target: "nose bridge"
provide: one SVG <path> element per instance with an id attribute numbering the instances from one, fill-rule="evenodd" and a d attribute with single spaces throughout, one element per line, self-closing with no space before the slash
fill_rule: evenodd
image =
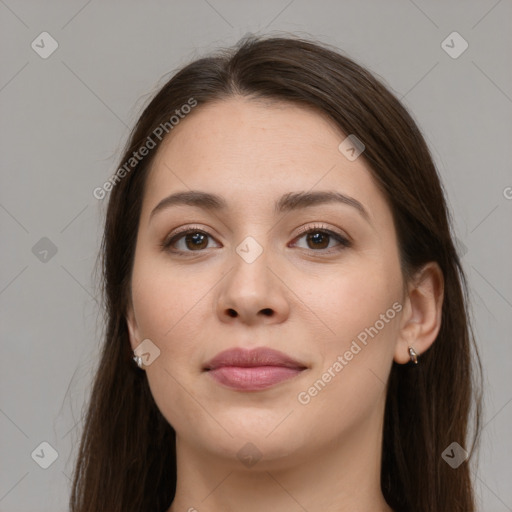
<path id="1" fill-rule="evenodd" d="M 258 235 L 260 242 L 253 236 L 247 236 L 236 246 L 235 251 L 238 256 L 247 264 L 250 265 L 259 259 L 267 260 L 269 245 L 267 237 L 261 244 L 263 233 Z M 261 256 L 266 253 L 262 259 Z"/>
<path id="2" fill-rule="evenodd" d="M 218 314 L 223 318 L 239 316 L 242 321 L 249 322 L 253 321 L 260 316 L 269 316 L 282 319 L 288 312 L 288 306 L 286 298 L 279 281 L 274 274 L 272 267 L 275 260 L 269 247 L 269 241 L 262 229 L 259 234 L 252 236 L 247 236 L 235 247 L 230 260 L 230 271 L 223 284 L 218 299 Z M 264 239 L 263 244 L 256 238 Z"/>
<path id="3" fill-rule="evenodd" d="M 260 243 L 255 236 L 246 236 L 235 248 L 232 258 L 233 267 L 231 281 L 236 281 L 236 291 L 240 297 L 246 297 L 247 299 L 259 297 L 263 298 L 269 291 L 264 289 L 270 287 L 269 276 L 269 266 L 272 260 L 267 241 Z M 257 235 L 260 241 L 263 239 L 263 233 Z"/>

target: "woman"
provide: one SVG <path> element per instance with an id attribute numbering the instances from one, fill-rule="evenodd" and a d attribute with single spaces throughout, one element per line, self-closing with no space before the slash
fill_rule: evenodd
<path id="1" fill-rule="evenodd" d="M 100 190 L 110 193 L 102 250 L 103 280 L 108 324 L 102 354 L 93 387 L 74 477 L 71 505 L 72 512 L 101 511 L 337 511 L 475 511 L 475 502 L 468 462 L 478 439 L 480 400 L 473 382 L 480 368 L 467 311 L 464 274 L 454 245 L 442 186 L 422 135 L 399 101 L 366 70 L 327 46 L 296 38 L 258 38 L 250 36 L 228 51 L 192 62 L 173 76 L 151 101 L 136 124 L 116 174 Z M 468 425 L 473 413 L 475 429 L 471 444 Z"/>

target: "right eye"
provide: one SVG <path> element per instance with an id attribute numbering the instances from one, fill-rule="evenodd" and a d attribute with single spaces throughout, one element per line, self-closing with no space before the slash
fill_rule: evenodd
<path id="1" fill-rule="evenodd" d="M 208 248 L 208 236 L 213 240 L 213 237 L 204 231 L 194 228 L 190 228 L 172 235 L 164 240 L 161 245 L 162 249 L 174 253 L 182 253 L 199 252 L 204 249 Z"/>

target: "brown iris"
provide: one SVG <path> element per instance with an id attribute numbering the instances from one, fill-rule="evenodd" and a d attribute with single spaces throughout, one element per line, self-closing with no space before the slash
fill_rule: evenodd
<path id="1" fill-rule="evenodd" d="M 315 247 L 313 248 L 318 248 L 322 249 L 327 247 L 329 243 L 329 235 L 325 233 L 318 232 L 314 232 L 307 235 L 307 236 L 308 245 L 310 241 L 313 241 Z M 322 244 L 322 241 L 327 243 Z"/>
<path id="2" fill-rule="evenodd" d="M 188 249 L 192 250 L 199 249 L 203 249 L 207 247 L 208 243 L 208 236 L 203 233 L 198 232 L 194 233 L 190 233 L 185 236 L 185 243 Z M 188 244 L 191 242 L 191 245 Z"/>

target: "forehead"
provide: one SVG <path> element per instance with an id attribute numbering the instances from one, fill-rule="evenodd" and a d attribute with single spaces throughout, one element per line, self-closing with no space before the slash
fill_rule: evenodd
<path id="1" fill-rule="evenodd" d="M 325 189 L 346 193 L 368 204 L 368 210 L 387 206 L 374 182 L 370 170 L 362 158 L 350 161 L 340 153 L 338 146 L 346 137 L 330 118 L 316 110 L 285 102 L 263 101 L 236 97 L 200 106 L 178 124 L 159 148 L 147 180 L 143 211 L 143 215 L 148 216 L 151 208 L 170 192 L 200 189 L 225 196 L 228 203 L 239 207 L 254 200 L 260 208 L 274 207 L 274 199 L 291 191 Z"/>

